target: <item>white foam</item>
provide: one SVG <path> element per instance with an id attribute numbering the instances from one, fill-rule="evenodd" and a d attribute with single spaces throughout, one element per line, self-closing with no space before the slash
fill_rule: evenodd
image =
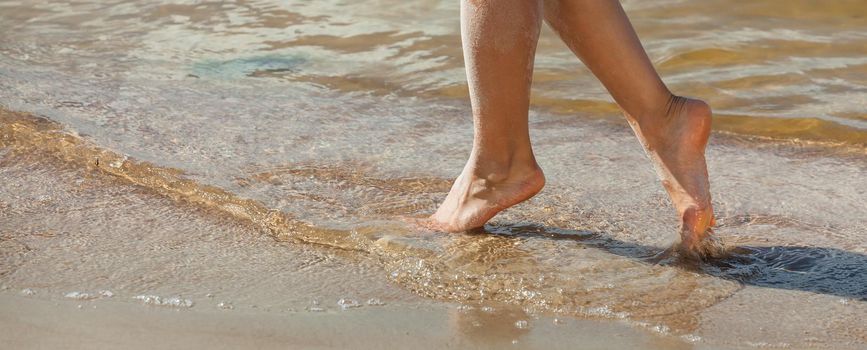
<path id="1" fill-rule="evenodd" d="M 465 312 L 465 311 L 469 311 L 474 309 L 474 307 L 470 305 L 462 304 L 463 305 L 458 305 L 456 308 L 457 310 Z"/>
<path id="2" fill-rule="evenodd" d="M 687 334 L 680 337 L 684 340 L 693 343 L 701 341 L 702 339 L 701 337 L 693 334 Z"/>
<path id="3" fill-rule="evenodd" d="M 353 299 L 341 298 L 337 303 L 339 307 L 343 310 L 361 307 L 361 304 L 357 301 Z"/>
<path id="4" fill-rule="evenodd" d="M 306 308 L 307 311 L 312 312 L 323 312 L 327 310 L 325 308 L 320 306 L 320 302 L 315 299 L 311 301 L 311 305 Z"/>
<path id="5" fill-rule="evenodd" d="M 189 308 L 194 305 L 193 301 L 188 299 L 183 299 L 179 297 L 175 297 L 165 298 L 159 296 L 153 295 L 139 295 L 134 297 L 134 299 L 141 300 L 144 304 L 148 305 L 159 306 L 164 306 L 182 308 Z"/>
<path id="6" fill-rule="evenodd" d="M 75 291 L 68 292 L 63 296 L 66 298 L 78 300 L 90 300 L 102 298 L 110 298 L 114 296 L 114 293 L 108 290 L 102 290 L 92 293 L 91 292 Z"/>
<path id="7" fill-rule="evenodd" d="M 367 305 L 372 306 L 381 306 L 385 305 L 384 301 L 383 303 L 379 298 L 371 298 L 367 300 Z"/>
<path id="8" fill-rule="evenodd" d="M 99 295 L 85 292 L 76 291 L 72 291 L 65 294 L 64 297 L 67 298 L 79 300 L 90 300 L 95 299 L 99 297 Z"/>
<path id="9" fill-rule="evenodd" d="M 669 334 L 671 330 L 670 329 L 668 326 L 664 325 L 656 325 L 651 328 L 651 330 L 657 333 L 665 335 Z"/>

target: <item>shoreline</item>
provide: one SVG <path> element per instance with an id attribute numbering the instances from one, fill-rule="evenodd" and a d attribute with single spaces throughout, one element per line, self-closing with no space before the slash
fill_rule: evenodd
<path id="1" fill-rule="evenodd" d="M 0 326 L 5 330 L 0 336 L 0 342 L 14 348 L 116 349 L 195 348 L 225 349 L 254 347 L 260 349 L 312 348 L 317 349 L 380 349 L 388 347 L 407 348 L 470 348 L 575 349 L 696 349 L 711 348 L 672 338 L 661 337 L 613 322 L 561 318 L 556 324 L 554 318 L 545 316 L 529 320 L 525 329 L 516 328 L 514 318 L 474 311 L 459 311 L 449 304 L 420 307 L 392 306 L 325 312 L 272 312 L 252 310 L 229 310 L 209 309 L 204 305 L 182 310 L 142 305 L 112 300 L 82 301 L 49 300 L 11 295 L 0 292 Z"/>
<path id="2" fill-rule="evenodd" d="M 475 306 L 423 298 L 394 285 L 362 256 L 348 255 L 335 248 L 277 241 L 210 208 L 199 208 L 138 186 L 119 176 L 73 166 L 54 158 L 14 156 L 0 147 L 0 175 L 14 176 L 9 188 L 0 188 L 0 220 L 0 295 L 0 342 L 16 348 L 129 349 L 174 348 L 323 348 L 380 349 L 384 347 L 417 348 L 488 348 L 569 349 L 577 347 L 593 349 L 648 349 L 697 348 L 689 341 L 617 320 L 575 318 L 567 315 L 529 314 L 517 306 L 487 303 Z M 360 305 L 343 309 L 336 301 L 348 295 Z M 5 190 L 22 191 L 33 196 L 14 199 Z M 142 224 L 155 219 L 162 224 L 146 229 Z M 25 213 L 9 212 L 9 208 L 27 208 Z M 248 262 L 252 257 L 263 262 Z"/>
<path id="3" fill-rule="evenodd" d="M 5 136 L 2 140 L 7 147 L 14 146 L 20 148 L 14 149 L 12 153 L 20 153 L 35 156 L 37 152 L 33 151 L 48 152 L 49 158 L 31 158 L 24 159 L 36 160 L 35 167 L 40 168 L 39 161 L 47 159 L 61 160 L 59 164 L 50 166 L 62 168 L 72 164 L 71 170 L 74 174 L 68 174 L 64 177 L 58 177 L 50 174 L 56 173 L 56 170 L 49 170 L 43 169 L 37 173 L 47 173 L 49 178 L 45 178 L 41 181 L 35 182 L 51 192 L 50 186 L 64 186 L 60 181 L 61 178 L 66 179 L 72 183 L 78 183 L 79 179 L 86 179 L 98 183 L 102 183 L 106 180 L 120 187 L 121 193 L 130 192 L 138 192 L 141 190 L 148 196 L 160 198 L 164 204 L 174 207 L 180 207 L 182 211 L 190 210 L 194 213 L 208 214 L 209 211 L 215 219 L 225 218 L 227 213 L 231 217 L 235 217 L 229 221 L 236 221 L 237 218 L 254 223 L 253 227 L 258 226 L 257 221 L 262 219 L 246 219 L 242 216 L 238 216 L 239 210 L 237 205 L 230 205 L 233 203 L 243 203 L 236 200 L 229 201 L 226 205 L 208 206 L 200 207 L 207 202 L 199 202 L 194 198 L 204 198 L 209 196 L 197 195 L 195 191 L 190 192 L 190 188 L 189 184 L 185 185 L 182 172 L 170 168 L 164 169 L 156 168 L 142 169 L 134 170 L 138 167 L 146 166 L 151 167 L 153 165 L 136 160 L 126 156 L 113 153 L 96 145 L 92 141 L 72 135 L 61 125 L 48 119 L 41 119 L 34 117 L 22 117 L 25 124 L 19 124 L 11 129 L 16 129 L 19 136 Z M 407 245 L 401 240 L 386 236 L 384 241 L 376 240 L 375 246 L 379 245 L 379 248 L 404 250 L 409 249 L 416 249 L 411 245 Z M 629 328 L 631 333 L 627 337 L 630 341 L 634 341 L 650 333 L 654 326 L 646 323 L 643 327 L 648 329 L 644 330 L 636 326 L 642 324 L 640 317 L 637 322 L 625 327 Z M 425 305 L 437 304 L 433 308 L 441 308 L 440 311 L 433 312 L 434 316 L 424 316 L 438 318 L 442 322 L 449 317 L 443 315 L 450 313 L 445 305 L 449 305 L 449 302 L 439 301 L 434 301 L 430 299 L 426 299 Z M 313 236 L 318 239 L 322 239 L 326 246 L 333 247 L 328 249 L 338 248 L 338 250 L 346 246 L 339 244 L 334 245 L 335 240 L 329 235 L 338 231 L 330 230 L 326 230 L 329 232 L 319 232 L 323 235 Z M 609 324 L 613 321 L 605 321 L 604 318 L 612 318 L 611 314 L 607 316 L 604 312 L 588 319 L 574 318 L 574 315 L 569 317 L 570 321 L 575 320 L 582 322 L 601 322 L 604 324 Z M 159 176 L 169 176 L 169 180 L 164 181 L 162 180 L 155 182 L 146 178 L 134 181 L 136 174 L 130 175 L 125 173 L 131 170 L 140 175 L 153 174 L 159 174 Z M 21 137 L 28 137 L 36 135 L 32 140 L 38 140 L 36 144 L 42 144 L 46 142 L 55 145 L 47 149 L 40 149 L 33 145 L 27 145 L 27 142 L 22 142 Z M 377 313 L 390 322 L 396 322 L 399 326 L 400 322 L 396 321 L 390 319 L 390 315 L 401 314 L 401 310 L 383 311 L 375 310 L 370 312 Z M 664 339 L 660 341 L 673 341 L 679 344 L 684 340 L 676 337 L 682 334 L 679 330 L 674 336 L 666 335 L 659 336 L 655 335 L 652 337 Z M 732 346 L 732 344 L 721 343 L 717 340 L 710 345 L 701 343 L 687 344 L 691 346 L 711 346 L 715 348 L 719 346 Z M 117 314 L 123 314 L 128 316 L 136 312 L 124 307 L 120 306 L 115 310 Z M 716 309 L 721 308 L 717 305 L 726 305 L 728 300 L 733 299 L 726 297 L 712 304 L 711 308 Z M 546 318 L 550 321 L 553 316 L 543 316 L 549 314 L 545 312 L 534 313 L 535 317 Z M 375 285 L 381 284 L 387 282 L 387 278 L 379 277 L 382 281 L 370 282 L 363 282 Z M 101 159 L 100 163 L 90 160 L 89 155 L 100 155 Z M 37 305 L 34 310 L 26 309 L 21 309 L 20 313 L 26 313 L 37 312 L 39 309 Z M 395 306 L 402 305 L 399 309 L 409 304 L 399 302 L 387 303 Z M 155 191 L 154 184 L 168 184 L 168 186 L 163 186 Z M 727 319 L 721 324 L 736 320 L 737 315 L 732 318 Z M 292 314 L 297 316 L 301 319 L 305 319 L 310 315 L 298 316 L 301 314 Z M 88 188 L 100 188 L 105 185 L 93 185 Z M 194 200 L 186 200 L 185 197 L 192 194 Z M 385 274 L 382 270 L 373 274 L 381 276 Z M 36 128 L 29 132 L 22 129 L 28 127 Z M 714 339 L 722 339 L 726 335 L 717 335 Z M 0 115 L 4 120 L 13 120 L 7 116 Z M 107 207 L 108 212 L 103 213 L 103 215 L 117 208 Z M 747 300 L 745 304 L 755 303 L 755 300 Z M 13 157 L 15 156 L 8 152 L 3 156 Z M 14 288 L 24 287 L 28 286 L 15 284 Z M 81 322 L 95 322 L 92 320 L 82 319 Z M 72 163 L 68 163 L 71 160 L 63 156 L 72 156 Z M 218 236 L 223 235 L 219 232 L 214 232 L 213 235 Z M 248 225 L 240 225 L 246 229 L 252 228 Z M 10 324 L 15 324 L 19 321 L 9 320 Z M 46 318 L 50 311 L 43 310 Z M 171 176 L 178 176 L 177 180 L 171 180 Z M 351 233 L 345 237 L 355 239 Z M 811 346 L 821 344 L 821 342 L 808 344 Z M 686 339 L 690 339 L 691 334 L 685 334 Z M 289 251 L 284 251 L 283 254 L 294 254 Z M 591 319 L 601 316 L 602 320 L 597 320 Z M 662 328 L 664 334 L 668 332 L 664 326 Z M 786 346 L 793 347 L 792 343 L 785 343 Z M 301 307 L 296 300 L 295 308 Z M 178 244 L 187 244 L 182 239 Z M 313 244 L 321 247 L 313 249 L 322 249 L 321 244 Z M 279 241 L 271 241 L 269 244 L 279 243 Z M 323 326 L 319 331 L 324 331 L 327 327 Z M 372 332 L 372 330 L 366 328 L 364 332 Z M 316 228 L 314 227 L 306 226 L 308 230 Z M 9 309 L 14 309 L 11 307 L 3 307 L 4 310 Z M 438 339 L 443 341 L 447 337 L 442 337 Z M 91 172 L 96 172 L 92 175 L 85 175 Z M 852 317 L 858 317 L 857 311 Z M 15 231 L 10 231 L 11 234 L 16 235 Z M 102 301 L 92 302 L 96 305 Z M 287 228 L 287 232 L 291 232 L 291 228 Z M 65 300 L 60 303 L 69 304 Z M 417 326 L 422 327 L 417 324 L 413 324 L 413 327 Z M 177 235 L 171 235 L 174 237 L 182 237 Z M 16 163 L 7 163 L 7 166 Z M 9 204 L 0 204 L 9 207 Z M 263 210 L 253 211 L 256 212 L 263 212 Z M 140 188 L 137 190 L 130 190 L 135 188 Z M 217 198 L 212 196 L 210 200 Z M 857 301 L 855 305 L 861 305 Z M 445 346 L 449 343 L 441 343 Z M 797 343 L 793 346 L 797 349 Z M 849 343 L 850 347 L 855 343 Z M 88 347 L 84 343 L 82 347 Z M 596 312 L 598 311 L 592 311 L 591 315 Z M 392 286 L 391 288 L 397 288 L 397 286 Z M 236 321 L 225 321 L 231 323 Z M 207 191 L 212 191 L 215 189 L 210 189 Z M 751 290 L 756 290 L 753 286 Z M 617 318 L 615 313 L 613 318 Z M 271 316 L 261 316 L 267 318 Z M 744 293 L 737 292 L 739 295 Z M 126 304 L 133 305 L 131 302 Z M 90 150 L 84 152 L 81 150 Z M 160 236 L 155 238 L 159 240 Z M 725 327 L 731 327 L 731 324 Z M 118 330 L 119 333 L 124 330 Z M 777 343 L 768 343 L 772 345 Z M 744 346 L 742 344 L 735 346 Z M 741 305 L 742 301 L 737 304 Z M 174 190 L 172 186 L 176 186 Z M 122 188 L 130 188 L 126 190 Z M 286 341 L 282 337 L 282 341 Z M 754 341 L 752 343 L 759 344 Z M 803 345 L 807 346 L 806 342 Z M 92 323 L 96 325 L 99 323 Z"/>
<path id="4" fill-rule="evenodd" d="M 532 198 L 502 211 L 477 230 L 449 235 L 415 223 L 437 210 L 463 170 L 476 140 L 458 2 L 425 1 L 327 2 L 258 0 L 253 4 L 222 2 L 139 2 L 123 0 L 111 3 L 34 1 L 0 2 L 0 27 L 15 35 L 0 36 L 0 323 L 0 344 L 23 348 L 210 348 L 775 349 L 865 349 L 867 341 L 867 239 L 867 55 L 867 8 L 862 0 L 829 3 L 770 1 L 739 7 L 725 1 L 629 1 L 622 4 L 654 68 L 672 93 L 704 100 L 715 111 L 705 155 L 715 225 L 712 233 L 726 253 L 700 260 L 685 259 L 670 247 L 679 243 L 681 221 L 665 187 L 606 86 L 550 26 L 542 24 L 533 53 L 528 125 L 533 154 L 547 182 Z"/>

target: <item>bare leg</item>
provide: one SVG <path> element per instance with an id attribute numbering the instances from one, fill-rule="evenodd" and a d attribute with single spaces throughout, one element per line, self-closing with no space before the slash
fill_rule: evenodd
<path id="1" fill-rule="evenodd" d="M 461 33 L 474 120 L 474 141 L 469 160 L 444 201 L 430 220 L 435 226 L 446 231 L 455 232 L 480 227 L 500 211 L 532 197 L 544 186 L 544 177 L 535 160 L 531 147 L 528 128 L 529 93 L 532 77 L 533 61 L 541 23 L 542 3 L 536 0 L 463 0 L 461 4 Z"/>
<path id="2" fill-rule="evenodd" d="M 615 0 L 544 0 L 545 19 L 570 48 L 600 80 L 623 110 L 626 117 L 651 159 L 682 221 L 681 231 L 682 247 L 692 252 L 699 252 L 713 222 L 713 213 L 710 201 L 709 186 L 704 151 L 710 133 L 711 111 L 705 102 L 672 95 L 655 71 L 619 2 Z"/>

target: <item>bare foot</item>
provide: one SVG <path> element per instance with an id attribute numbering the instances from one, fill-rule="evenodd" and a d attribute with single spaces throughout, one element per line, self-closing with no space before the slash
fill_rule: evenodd
<path id="1" fill-rule="evenodd" d="M 681 221 L 681 249 L 688 253 L 699 256 L 713 253 L 706 250 L 711 249 L 708 241 L 714 222 L 705 157 L 705 148 L 710 134 L 712 113 L 710 107 L 703 101 L 676 96 L 672 96 L 660 117 L 647 117 L 641 120 L 646 122 L 642 123 L 627 114 L 627 119 L 644 147 L 674 204 Z"/>
<path id="2" fill-rule="evenodd" d="M 545 181 L 542 171 L 534 161 L 493 170 L 489 170 L 491 166 L 483 166 L 471 160 L 464 169 L 462 173 L 455 181 L 448 195 L 436 212 L 429 218 L 430 224 L 436 228 L 449 232 L 459 232 L 481 227 L 496 214 L 503 210 L 526 200 L 538 193 L 544 185 Z"/>

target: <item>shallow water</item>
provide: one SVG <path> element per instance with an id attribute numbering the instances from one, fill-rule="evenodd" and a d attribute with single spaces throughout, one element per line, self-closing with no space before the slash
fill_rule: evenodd
<path id="1" fill-rule="evenodd" d="M 457 22 L 458 1 L 370 1 L 351 3 L 332 1 L 241 1 L 151 2 L 147 4 L 114 0 L 57 4 L 51 1 L 0 1 L 3 18 L 0 50 L 5 62 L 13 61 L 32 66 L 46 66 L 110 80 L 141 79 L 169 81 L 188 79 L 222 80 L 231 84 L 250 78 L 272 84 L 313 86 L 331 90 L 391 95 L 465 99 L 466 89 Z M 837 1 L 829 4 L 806 0 L 790 1 L 659 1 L 625 1 L 625 6 L 657 67 L 675 92 L 707 98 L 717 111 L 715 129 L 780 138 L 794 138 L 864 146 L 867 142 L 867 99 L 867 60 L 862 53 L 867 40 L 867 8 L 861 0 Z M 559 114 L 584 117 L 614 116 L 617 110 L 604 90 L 551 31 L 543 32 L 537 56 L 533 105 Z"/>
<path id="2" fill-rule="evenodd" d="M 694 265 L 656 256 L 675 239 L 676 219 L 640 148 L 625 126 L 612 121 L 616 110 L 602 88 L 550 32 L 544 32 L 537 62 L 531 130 L 538 159 L 550 183 L 537 198 L 504 213 L 476 234 L 448 235 L 416 229 L 401 219 L 431 213 L 464 163 L 471 137 L 454 2 L 255 2 L 146 5 L 129 2 L 78 2 L 71 4 L 0 1 L 0 107 L 32 112 L 52 120 L 0 111 L 0 142 L 13 158 L 35 161 L 58 156 L 77 167 L 109 173 L 149 191 L 209 210 L 285 241 L 315 243 L 330 256 L 339 251 L 371 264 L 380 276 L 420 296 L 464 302 L 499 302 L 537 312 L 621 320 L 662 333 L 697 336 L 714 345 L 777 344 L 856 347 L 867 343 L 861 321 L 867 314 L 867 246 L 864 241 L 867 194 L 864 101 L 867 62 L 863 56 L 867 8 L 857 1 L 820 5 L 805 1 L 726 2 L 668 1 L 625 3 L 650 54 L 674 90 L 708 98 L 718 113 L 716 134 L 707 152 L 720 235 L 732 250 L 732 257 Z M 128 288 L 155 294 L 184 279 L 167 273 Z M 776 324 L 770 316 L 781 310 L 798 310 L 801 324 Z M 40 203 L 38 198 L 6 198 L 0 205 L 8 216 L 24 203 Z M 323 279 L 320 289 L 297 292 L 298 302 L 341 282 Z M 201 249 L 201 254 L 234 246 L 260 247 L 242 240 Z M 167 229 L 182 227 L 182 218 L 168 215 L 159 223 Z M 270 251 L 261 264 L 281 266 L 280 253 Z M 220 275 L 226 267 L 200 266 L 197 273 Z M 311 281 L 335 267 L 309 268 Z M 196 237 L 156 237 L 179 243 Z M 263 300 L 280 288 L 263 288 Z M 353 284 L 376 290 L 374 283 L 362 281 Z M 782 141 L 758 140 L 748 135 L 769 136 Z M 72 199 L 58 199 L 57 206 L 77 203 Z M 14 268 L 3 278 L 14 282 Z"/>

